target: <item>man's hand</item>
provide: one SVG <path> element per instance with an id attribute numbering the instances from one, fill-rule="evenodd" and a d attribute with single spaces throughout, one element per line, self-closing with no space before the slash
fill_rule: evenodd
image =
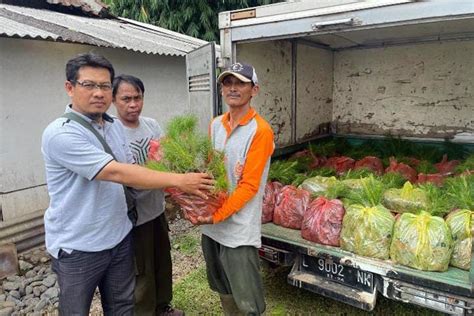
<path id="1" fill-rule="evenodd" d="M 186 174 L 180 175 L 180 180 L 177 187 L 184 192 L 196 195 L 204 199 L 207 199 L 207 195 L 202 191 L 209 191 L 213 189 L 215 181 L 209 174 L 205 173 L 188 173 Z"/>
<path id="2" fill-rule="evenodd" d="M 204 216 L 198 216 L 197 218 L 189 216 L 188 216 L 186 212 L 184 212 L 184 217 L 188 220 L 194 225 L 213 224 L 213 217 L 211 216 L 202 217 Z"/>

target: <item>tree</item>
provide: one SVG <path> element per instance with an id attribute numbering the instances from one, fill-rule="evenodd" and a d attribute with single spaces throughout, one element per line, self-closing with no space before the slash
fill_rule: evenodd
<path id="1" fill-rule="evenodd" d="M 218 12 L 238 9 L 279 2 L 282 0 L 213 0 L 209 1 L 201 0 L 104 0 L 110 7 L 111 13 L 115 15 L 155 25 L 195 37 L 208 41 L 218 41 L 219 37 L 218 20 Z"/>

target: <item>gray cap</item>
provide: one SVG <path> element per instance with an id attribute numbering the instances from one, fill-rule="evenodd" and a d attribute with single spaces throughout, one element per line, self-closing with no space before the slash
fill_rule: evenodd
<path id="1" fill-rule="evenodd" d="M 244 82 L 251 82 L 256 85 L 257 83 L 258 85 L 258 80 L 254 67 L 250 65 L 246 64 L 239 63 L 235 63 L 230 66 L 230 68 L 220 74 L 218 78 L 218 82 L 221 83 L 223 79 L 229 75 L 232 75 L 236 77 L 240 80 Z"/>

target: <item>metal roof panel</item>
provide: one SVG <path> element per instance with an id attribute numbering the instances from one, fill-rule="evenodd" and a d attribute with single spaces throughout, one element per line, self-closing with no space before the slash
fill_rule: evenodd
<path id="1" fill-rule="evenodd" d="M 189 52 L 205 44 L 207 42 L 158 27 L 124 19 L 115 19 L 93 18 L 71 15 L 45 10 L 0 4 L 0 9 L 23 17 L 21 23 L 11 19 L 0 26 L 0 35 L 13 36 L 11 30 L 7 30 L 5 24 L 16 29 L 16 36 L 29 37 L 50 38 L 54 40 L 63 40 L 69 42 L 85 43 L 99 46 L 112 47 L 118 47 L 134 51 L 152 54 L 179 56 L 184 56 Z M 61 36 L 61 32 L 55 29 L 61 29 L 68 36 Z M 4 21 L 9 19 L 3 16 Z M 25 31 L 20 32 L 21 28 Z"/>

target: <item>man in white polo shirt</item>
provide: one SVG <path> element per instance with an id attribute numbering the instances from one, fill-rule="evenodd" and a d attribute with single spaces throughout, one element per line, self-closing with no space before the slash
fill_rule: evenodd
<path id="1" fill-rule="evenodd" d="M 50 203 L 45 215 L 46 247 L 52 258 L 53 271 L 57 274 L 60 288 L 59 310 L 61 315 L 88 315 L 90 306 L 96 287 L 100 290 L 104 315 L 133 315 L 134 270 L 132 241 L 130 235 L 132 225 L 127 215 L 127 206 L 123 185 L 143 189 L 152 189 L 168 187 L 177 187 L 190 193 L 205 196 L 201 191 L 212 188 L 213 181 L 205 174 L 177 174 L 156 172 L 130 163 L 132 159 L 121 122 L 105 114 L 112 102 L 112 85 L 114 70 L 110 62 L 102 56 L 89 53 L 76 56 L 67 62 L 65 87 L 71 101 L 65 112 L 74 113 L 75 119 L 61 117 L 50 123 L 43 133 L 42 145 Z M 106 153 L 102 144 L 90 128 L 99 133 L 111 149 L 113 155 Z M 80 125 L 81 120 L 88 126 Z"/>

